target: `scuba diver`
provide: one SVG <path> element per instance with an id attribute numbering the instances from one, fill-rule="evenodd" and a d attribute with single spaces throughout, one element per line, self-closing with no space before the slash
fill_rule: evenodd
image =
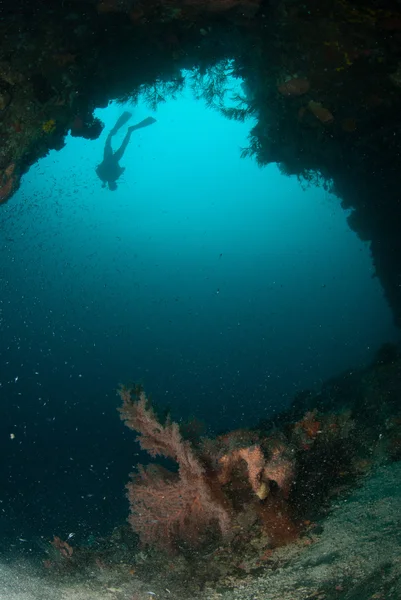
<path id="1" fill-rule="evenodd" d="M 136 130 L 151 125 L 157 121 L 152 117 L 148 117 L 134 126 L 129 127 L 120 148 L 114 153 L 111 146 L 111 139 L 132 116 L 130 112 L 124 112 L 119 118 L 107 137 L 105 144 L 103 160 L 96 169 L 96 173 L 102 182 L 102 187 L 108 186 L 109 190 L 114 191 L 117 189 L 117 180 L 126 169 L 120 166 L 119 163 L 128 145 L 132 133 Z"/>

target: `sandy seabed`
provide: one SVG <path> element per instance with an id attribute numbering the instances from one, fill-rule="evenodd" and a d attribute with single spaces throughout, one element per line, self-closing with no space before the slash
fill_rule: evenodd
<path id="1" fill-rule="evenodd" d="M 268 569 L 264 572 L 233 580 L 229 588 L 207 588 L 195 595 L 200 599 L 212 600 L 401 600 L 401 463 L 392 463 L 378 468 L 368 476 L 354 493 L 336 501 L 323 524 L 323 531 L 314 543 L 307 547 L 301 547 L 296 544 L 277 550 L 279 566 L 276 570 Z M 168 590 L 161 577 L 158 585 L 150 584 L 135 577 L 122 582 L 118 572 L 101 572 L 86 579 L 81 576 L 59 577 L 44 573 L 43 565 L 25 558 L 11 560 L 4 555 L 0 559 L 0 600 L 144 600 L 187 599 L 195 596 L 188 594 L 183 586 L 182 592 Z"/>

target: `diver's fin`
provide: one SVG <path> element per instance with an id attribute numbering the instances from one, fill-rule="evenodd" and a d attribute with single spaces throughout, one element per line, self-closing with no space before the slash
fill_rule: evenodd
<path id="1" fill-rule="evenodd" d="M 111 131 L 111 133 L 115 134 L 121 127 L 127 123 L 132 116 L 132 114 L 126 111 L 118 118 L 118 119 L 115 125 Z"/>
<path id="2" fill-rule="evenodd" d="M 130 131 L 134 131 L 134 130 L 149 126 L 150 125 L 156 122 L 156 121 L 157 120 L 152 117 L 148 117 L 139 123 L 135 125 L 130 127 Z"/>

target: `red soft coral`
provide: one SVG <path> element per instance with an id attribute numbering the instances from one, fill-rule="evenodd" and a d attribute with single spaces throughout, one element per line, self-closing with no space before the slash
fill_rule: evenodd
<path id="1" fill-rule="evenodd" d="M 222 535 L 227 535 L 230 530 L 231 517 L 229 504 L 212 473 L 206 473 L 205 468 L 190 446 L 189 442 L 183 440 L 177 424 L 168 420 L 163 426 L 157 419 L 152 409 L 147 407 L 147 400 L 143 390 L 136 390 L 136 400 L 131 399 L 133 390 L 121 388 L 119 392 L 123 402 L 120 412 L 122 418 L 128 426 L 139 433 L 138 440 L 142 448 L 148 451 L 152 456 L 161 455 L 175 460 L 178 464 L 178 473 L 173 473 L 157 466 L 140 467 L 138 473 L 132 475 L 132 480 L 127 486 L 131 509 L 129 520 L 133 528 L 139 535 L 142 543 L 154 545 L 172 551 L 177 541 L 182 540 L 194 545 L 202 540 L 205 532 L 210 526 L 217 525 Z"/>
<path id="2" fill-rule="evenodd" d="M 177 423 L 167 419 L 164 424 L 160 423 L 141 389 L 124 387 L 118 391 L 124 403 L 120 409 L 121 417 L 130 428 L 136 430 L 141 447 L 154 457 L 160 455 L 177 462 L 178 470 L 173 472 L 156 465 L 139 468 L 127 486 L 131 510 L 129 520 L 133 529 L 137 532 L 142 543 L 173 551 L 183 541 L 193 546 L 201 542 L 213 530 L 224 537 L 232 534 L 235 519 L 244 509 L 244 503 L 255 501 L 264 530 L 268 529 L 275 544 L 281 543 L 287 533 L 292 533 L 286 502 L 293 477 L 293 463 L 289 449 L 286 443 L 277 439 L 270 439 L 265 455 L 262 442 L 250 443 L 258 437 L 253 434 L 230 436 L 228 445 L 222 453 L 221 440 L 210 440 L 196 449 L 183 439 Z M 234 448 L 232 440 L 245 445 Z"/>

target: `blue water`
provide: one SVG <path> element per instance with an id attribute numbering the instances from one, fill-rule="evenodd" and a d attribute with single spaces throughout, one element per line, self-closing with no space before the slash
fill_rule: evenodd
<path id="1" fill-rule="evenodd" d="M 118 419 L 115 389 L 120 382 L 141 381 L 157 403 L 171 408 L 174 419 L 203 418 L 210 433 L 251 424 L 289 405 L 295 393 L 305 388 L 317 389 L 328 376 L 369 363 L 380 343 L 398 338 L 378 280 L 374 278 L 369 249 L 349 228 L 339 200 L 321 189 L 303 190 L 296 179 L 283 177 L 275 164 L 260 170 L 252 160 L 239 158 L 253 122 L 230 122 L 194 99 L 188 89 L 179 99 L 161 105 L 155 114 L 141 102 L 136 106 L 114 104 L 95 113 L 106 125 L 100 138 L 94 142 L 68 136 L 64 150 L 50 153 L 24 176 L 20 190 L 0 211 L 1 258 L 0 336 L 2 418 L 0 425 L 0 450 L 3 458 L 2 489 L 9 503 L 7 535 L 65 534 L 76 529 L 79 514 L 80 531 L 103 530 L 128 513 L 123 487 L 137 458 L 133 435 Z M 158 122 L 135 133 L 120 165 L 127 167 L 115 193 L 103 188 L 94 170 L 101 160 L 107 133 L 124 110 L 133 111 L 132 124 L 152 115 Z M 116 148 L 126 132 L 125 126 L 112 141 Z"/>

